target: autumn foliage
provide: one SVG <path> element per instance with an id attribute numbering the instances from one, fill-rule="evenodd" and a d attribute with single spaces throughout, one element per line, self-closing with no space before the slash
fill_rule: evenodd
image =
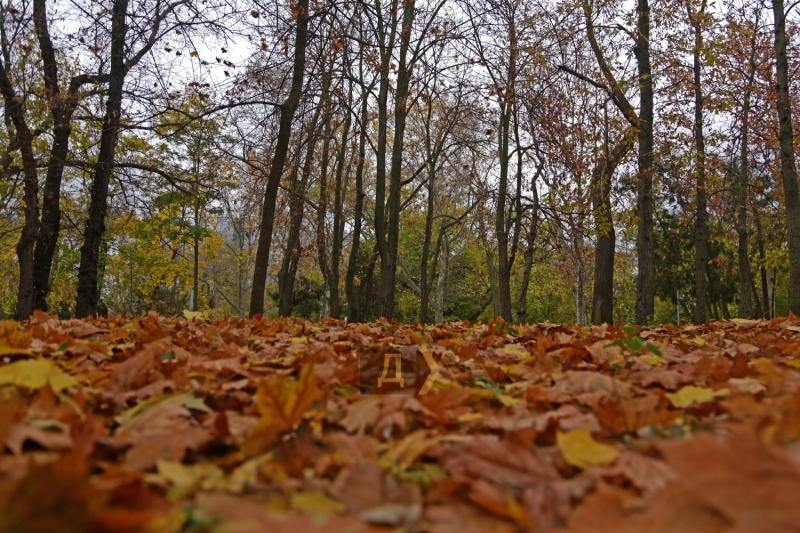
<path id="1" fill-rule="evenodd" d="M 38 312 L 28 323 L 0 323 L 0 532 L 114 532 L 409 531 L 470 533 L 486 531 L 697 532 L 800 531 L 800 319 L 717 321 L 702 326 L 637 328 L 608 326 L 596 327 L 453 323 L 427 327 L 390 323 L 352 324 L 331 320 L 316 324 L 298 319 L 207 320 L 165 319 L 152 312 L 142 319 L 60 320 Z M 359 391 L 359 354 L 366 349 L 390 353 L 405 346 L 424 346 L 439 365 L 439 374 L 429 395 L 362 395 Z"/>

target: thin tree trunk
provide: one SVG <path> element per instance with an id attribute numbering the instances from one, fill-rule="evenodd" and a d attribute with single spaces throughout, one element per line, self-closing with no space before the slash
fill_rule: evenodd
<path id="1" fill-rule="evenodd" d="M 330 299 L 330 315 L 337 320 L 341 317 L 341 309 L 339 285 L 340 281 L 340 260 L 343 236 L 342 232 L 343 226 L 342 215 L 345 192 L 343 185 L 343 175 L 346 162 L 348 139 L 352 120 L 349 109 L 352 105 L 352 82 L 349 87 L 347 108 L 341 135 L 341 142 L 335 174 L 334 209 L 333 234 L 333 243 L 330 261 L 330 275 L 328 280 Z M 343 61 L 348 61 L 348 57 L 345 53 Z"/>
<path id="2" fill-rule="evenodd" d="M 194 220 L 195 232 L 193 245 L 194 251 L 193 278 L 193 298 L 191 311 L 197 312 L 199 309 L 199 235 L 198 235 L 200 223 L 200 202 L 199 197 L 195 200 Z"/>
<path id="3" fill-rule="evenodd" d="M 769 287 L 768 276 L 766 268 L 766 263 L 764 241 L 763 230 L 760 221 L 759 213 L 757 207 L 754 207 L 754 220 L 756 227 L 758 251 L 759 255 L 761 287 L 762 291 L 762 296 L 764 308 L 764 318 L 769 319 L 773 317 L 772 311 L 773 307 Z"/>
<path id="4" fill-rule="evenodd" d="M 752 292 L 754 303 L 754 317 L 764 317 L 763 311 L 756 287 L 754 277 L 751 273 L 750 280 L 750 287 Z"/>
<path id="5" fill-rule="evenodd" d="M 777 81 L 776 87 L 777 109 L 779 121 L 780 157 L 786 215 L 789 256 L 789 272 L 788 305 L 791 313 L 800 314 L 800 193 L 798 186 L 794 147 L 792 116 L 789 88 L 789 67 L 787 55 L 786 19 L 783 0 L 772 0 L 775 23 L 775 46 Z"/>
<path id="6" fill-rule="evenodd" d="M 377 21 L 377 36 L 380 44 L 379 49 L 381 55 L 380 76 L 378 87 L 378 114 L 376 158 L 376 168 L 374 222 L 376 245 L 380 258 L 382 271 L 389 268 L 389 250 L 386 237 L 387 226 L 386 213 L 386 159 L 388 116 L 388 95 L 390 83 L 390 70 L 396 35 L 396 28 L 399 0 L 393 0 L 390 12 L 390 20 L 387 26 L 380 9 L 380 3 L 376 0 L 375 4 L 378 16 Z M 379 315 L 383 316 L 382 302 L 379 302 Z"/>
<path id="7" fill-rule="evenodd" d="M 487 268 L 489 277 L 491 297 L 491 300 L 493 308 L 493 319 L 501 315 L 501 307 L 499 291 L 498 274 L 498 268 L 495 262 L 494 254 L 487 244 L 486 251 Z"/>
<path id="8" fill-rule="evenodd" d="M 345 287 L 348 304 L 348 320 L 358 322 L 361 318 L 361 312 L 360 299 L 355 288 L 355 280 L 358 267 L 358 255 L 360 247 L 360 243 L 363 215 L 363 210 L 365 194 L 363 183 L 363 174 L 366 157 L 366 142 L 368 111 L 368 92 L 364 91 L 362 98 L 361 115 L 359 125 L 359 137 L 358 160 L 355 179 L 356 194 L 353 226 L 352 241 L 347 270 Z"/>
<path id="9" fill-rule="evenodd" d="M 78 273 L 78 282 L 75 315 L 80 318 L 96 314 L 100 295 L 98 279 L 100 264 L 100 249 L 106 228 L 105 221 L 108 211 L 108 191 L 113 165 L 121 118 L 122 92 L 126 73 L 125 60 L 125 44 L 127 33 L 127 25 L 126 20 L 128 0 L 115 0 L 112 9 L 112 21 L 110 63 L 108 94 L 99 152 L 95 168 L 95 173 L 90 192 L 90 202 Z"/>
<path id="10" fill-rule="evenodd" d="M 703 324 L 706 320 L 705 308 L 706 292 L 707 240 L 707 197 L 705 173 L 705 145 L 703 123 L 703 114 L 704 100 L 701 82 L 702 63 L 701 58 L 703 43 L 700 18 L 705 12 L 706 2 L 703 0 L 700 11 L 697 15 L 693 14 L 688 0 L 686 5 L 689 21 L 694 31 L 693 66 L 695 109 L 694 132 L 695 140 L 696 206 L 694 234 L 695 254 L 695 297 L 697 304 L 695 308 L 694 324 Z"/>
<path id="11" fill-rule="evenodd" d="M 527 315 L 528 311 L 527 302 L 527 296 L 535 249 L 535 245 L 538 229 L 539 203 L 539 197 L 536 181 L 544 165 L 540 165 L 537 169 L 536 175 L 532 181 L 532 185 L 533 203 L 531 215 L 531 220 L 527 235 L 525 257 L 517 304 L 517 323 L 522 324 L 527 323 Z"/>
<path id="12" fill-rule="evenodd" d="M 407 116 L 409 109 L 408 102 L 409 84 L 413 66 L 408 64 L 407 57 L 416 10 L 415 0 L 406 0 L 403 5 L 403 13 L 395 97 L 395 119 L 394 136 L 392 149 L 388 204 L 387 245 L 387 254 L 381 271 L 379 315 L 389 320 L 393 318 L 395 294 L 395 285 L 400 226 L 400 214 L 404 136 Z"/>
<path id="13" fill-rule="evenodd" d="M 738 235 L 739 294 L 739 318 L 747 318 L 752 314 L 751 301 L 751 294 L 756 302 L 756 307 L 760 308 L 757 292 L 753 283 L 749 258 L 747 227 L 747 209 L 749 186 L 749 117 L 751 106 L 751 96 L 756 70 L 756 61 L 757 45 L 756 41 L 757 29 L 761 11 L 757 10 L 750 41 L 750 55 L 748 59 L 749 71 L 742 105 L 741 148 L 740 163 L 737 182 L 735 187 L 737 210 L 736 230 Z M 761 312 L 757 309 L 755 316 L 762 316 Z"/>
<path id="14" fill-rule="evenodd" d="M 291 138 L 291 127 L 295 111 L 300 101 L 303 83 L 309 18 L 308 10 L 309 0 L 299 0 L 295 42 L 295 53 L 291 88 L 287 98 L 280 107 L 280 123 L 275 152 L 265 193 L 261 221 L 261 226 L 255 262 L 249 315 L 263 314 L 267 273 L 278 190 Z"/>
<path id="15" fill-rule="evenodd" d="M 316 225 L 317 262 L 323 277 L 324 290 L 321 304 L 322 310 L 319 318 L 322 319 L 329 308 L 328 298 L 330 294 L 330 267 L 328 259 L 327 243 L 325 227 L 327 214 L 328 194 L 328 172 L 330 156 L 330 145 L 332 138 L 332 114 L 330 97 L 331 71 L 333 65 L 331 59 L 331 63 L 322 76 L 322 95 L 320 104 L 323 108 L 323 144 L 321 158 L 318 207 Z"/>
<path id="16" fill-rule="evenodd" d="M 440 250 L 440 266 L 437 282 L 435 308 L 435 322 L 438 324 L 443 322 L 443 313 L 445 289 L 449 272 L 449 241 L 446 235 L 442 238 Z"/>
<path id="17" fill-rule="evenodd" d="M 0 90 L 4 99 L 4 109 L 15 129 L 15 136 L 22 161 L 24 178 L 23 194 L 22 201 L 24 220 L 22 231 L 16 247 L 19 270 L 19 282 L 15 315 L 16 320 L 24 320 L 29 318 L 33 311 L 33 256 L 35 240 L 39 229 L 38 177 L 33 149 L 33 136 L 25 120 L 23 106 L 13 88 L 8 72 L 11 67 L 7 45 L 8 41 L 5 32 L 5 21 L 0 19 L 3 59 L 0 63 Z"/>
<path id="18" fill-rule="evenodd" d="M 71 119 L 78 102 L 77 92 L 82 83 L 89 81 L 88 76 L 78 76 L 72 79 L 66 98 L 61 95 L 58 78 L 58 66 L 49 33 L 45 0 L 36 0 L 34 4 L 33 19 L 43 63 L 43 77 L 48 96 L 49 107 L 53 121 L 53 138 L 43 190 L 41 224 L 36 241 L 33 257 L 33 308 L 47 311 L 47 299 L 51 287 L 51 274 L 60 230 L 60 189 L 66 158 L 68 154 L 71 131 Z"/>
<path id="19" fill-rule="evenodd" d="M 637 60 L 640 92 L 639 135 L 639 173 L 637 198 L 638 212 L 637 257 L 638 267 L 635 319 L 637 323 L 641 324 L 653 318 L 654 312 L 655 278 L 653 216 L 653 163 L 654 159 L 653 108 L 653 87 L 650 60 L 650 8 L 648 0 L 638 0 L 637 38 L 634 50 Z"/>
<path id="20" fill-rule="evenodd" d="M 302 169 L 302 177 L 297 179 L 298 162 L 292 175 L 290 190 L 290 225 L 285 253 L 282 261 L 279 279 L 279 316 L 291 316 L 294 304 L 293 298 L 295 281 L 300 258 L 300 235 L 302 227 L 305 195 L 311 172 L 311 168 L 318 138 L 317 131 L 317 124 L 322 106 L 317 106 L 309 128 L 305 158 Z"/>

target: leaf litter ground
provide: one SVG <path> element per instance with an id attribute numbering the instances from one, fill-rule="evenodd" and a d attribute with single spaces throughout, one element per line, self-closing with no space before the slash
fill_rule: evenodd
<path id="1" fill-rule="evenodd" d="M 0 532 L 377 532 L 396 531 L 448 533 L 538 531 L 633 532 L 800 532 L 800 318 L 711 322 L 702 326 L 596 327 L 454 323 L 427 327 L 389 323 L 351 324 L 330 320 L 317 324 L 297 319 L 210 320 L 159 317 L 154 312 L 140 319 L 60 320 L 38 312 L 28 323 L 0 322 Z M 440 373 L 427 395 L 368 395 L 359 393 L 359 356 L 366 352 L 390 353 L 418 345 L 438 363 Z"/>

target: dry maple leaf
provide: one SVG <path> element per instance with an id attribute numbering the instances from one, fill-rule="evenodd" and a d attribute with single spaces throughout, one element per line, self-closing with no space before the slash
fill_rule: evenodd
<path id="1" fill-rule="evenodd" d="M 316 378 L 311 365 L 304 365 L 297 380 L 281 376 L 263 380 L 259 384 L 256 394 L 256 402 L 261 415 L 261 421 L 251 430 L 243 444 L 244 452 L 251 456 L 258 455 L 276 443 L 282 434 L 293 429 L 303 418 L 306 412 L 323 395 L 316 385 Z"/>

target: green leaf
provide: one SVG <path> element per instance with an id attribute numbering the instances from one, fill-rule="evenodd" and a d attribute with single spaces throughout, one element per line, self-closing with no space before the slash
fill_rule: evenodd
<path id="1" fill-rule="evenodd" d="M 649 342 L 645 344 L 645 346 L 648 350 L 659 357 L 663 357 L 662 353 L 658 347 L 652 343 Z"/>
<path id="2" fill-rule="evenodd" d="M 627 337 L 622 340 L 628 348 L 632 351 L 637 352 L 644 346 L 644 341 L 639 337 Z"/>

